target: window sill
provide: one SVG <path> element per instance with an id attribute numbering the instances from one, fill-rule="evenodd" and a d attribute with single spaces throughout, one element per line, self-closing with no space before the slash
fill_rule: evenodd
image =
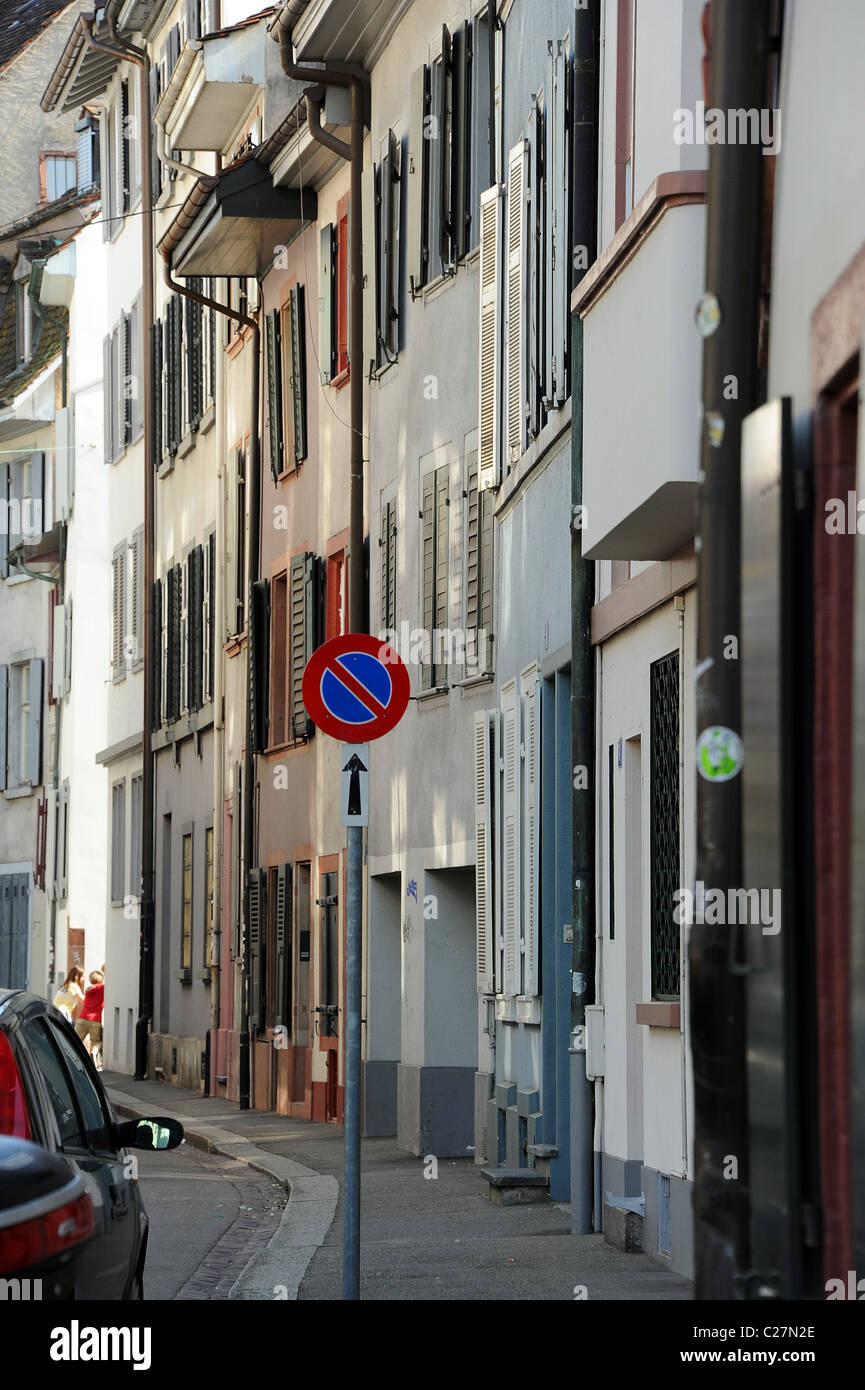
<path id="1" fill-rule="evenodd" d="M 458 688 L 465 690 L 469 690 L 485 685 L 492 684 L 495 678 L 493 670 L 488 670 L 480 674 L 464 678 L 462 681 L 458 682 Z"/>
<path id="2" fill-rule="evenodd" d="M 197 976 L 196 977 L 206 985 L 211 985 L 212 981 L 212 973 L 208 967 L 197 972 Z"/>
<path id="3" fill-rule="evenodd" d="M 679 1030 L 681 1025 L 681 1007 L 679 1002 L 675 1001 L 654 1000 L 635 1004 L 636 1024 L 659 1028 L 674 1029 Z"/>
<path id="4" fill-rule="evenodd" d="M 310 738 L 300 738 L 294 740 L 271 746 L 263 750 L 261 755 L 265 757 L 268 761 L 272 761 L 285 755 L 307 748 L 310 743 Z"/>
<path id="5" fill-rule="evenodd" d="M 441 274 L 423 287 L 421 293 L 425 303 L 438 297 L 454 284 L 457 278 L 457 271 L 455 266 L 451 271 Z"/>
<path id="6" fill-rule="evenodd" d="M 174 455 L 169 455 L 163 458 L 158 470 L 158 477 L 162 479 L 174 470 Z"/>
<path id="7" fill-rule="evenodd" d="M 301 459 L 297 464 L 290 466 L 279 473 L 276 480 L 277 484 L 282 484 L 293 480 L 299 476 L 300 472 L 300 466 L 303 461 Z"/>
<path id="8" fill-rule="evenodd" d="M 175 972 L 175 977 L 183 986 L 187 987 L 192 985 L 192 975 L 191 970 L 186 969 L 182 969 Z"/>
<path id="9" fill-rule="evenodd" d="M 449 693 L 450 685 L 443 685 L 431 689 L 425 690 L 417 694 L 415 698 L 419 704 L 426 703 L 439 698 L 444 703 L 443 698 Z"/>
<path id="10" fill-rule="evenodd" d="M 206 434 L 214 425 L 216 416 L 215 411 L 215 403 L 211 402 L 202 416 L 198 428 L 198 433 L 202 435 Z"/>
<path id="11" fill-rule="evenodd" d="M 224 643 L 224 654 L 228 657 L 233 657 L 239 654 L 246 647 L 247 635 L 245 630 L 232 636 Z"/>
<path id="12" fill-rule="evenodd" d="M 177 454 L 177 458 L 184 458 L 192 451 L 195 445 L 195 432 L 190 428 L 179 443 Z"/>
<path id="13" fill-rule="evenodd" d="M 5 789 L 4 795 L 7 800 L 11 800 L 33 795 L 35 789 L 29 782 L 25 785 Z"/>
<path id="14" fill-rule="evenodd" d="M 350 381 L 350 364 L 330 380 L 329 385 L 337 390 L 341 389 Z"/>
<path id="15" fill-rule="evenodd" d="M 234 358 L 241 352 L 244 346 L 251 336 L 252 330 L 244 324 L 240 329 L 229 341 L 225 349 L 229 358 Z"/>

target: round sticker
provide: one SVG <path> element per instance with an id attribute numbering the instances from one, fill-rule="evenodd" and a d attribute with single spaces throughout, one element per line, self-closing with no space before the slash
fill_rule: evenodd
<path id="1" fill-rule="evenodd" d="M 739 735 L 729 728 L 722 726 L 710 726 L 701 733 L 697 741 L 697 764 L 700 775 L 709 782 L 723 782 L 731 780 L 741 771 L 744 759 L 744 745 Z"/>
<path id="2" fill-rule="evenodd" d="M 695 317 L 699 332 L 704 339 L 711 336 L 717 329 L 721 321 L 721 311 L 719 302 L 715 294 L 711 291 L 705 293 L 698 302 L 695 313 Z"/>

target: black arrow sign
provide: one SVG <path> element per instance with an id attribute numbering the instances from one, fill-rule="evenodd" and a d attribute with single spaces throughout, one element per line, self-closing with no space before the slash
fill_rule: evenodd
<path id="1" fill-rule="evenodd" d="M 358 755 L 354 753 L 342 770 L 351 774 L 350 779 L 347 812 L 347 816 L 360 816 L 362 812 L 361 798 L 360 775 L 368 770 Z"/>

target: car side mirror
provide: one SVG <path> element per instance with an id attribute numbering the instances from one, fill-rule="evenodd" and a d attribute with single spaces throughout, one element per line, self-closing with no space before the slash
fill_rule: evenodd
<path id="1" fill-rule="evenodd" d="M 165 1117 L 154 1117 L 145 1119 L 136 1119 L 117 1125 L 117 1146 L 147 1150 L 166 1150 L 175 1148 L 185 1140 L 183 1126 L 179 1121 Z"/>

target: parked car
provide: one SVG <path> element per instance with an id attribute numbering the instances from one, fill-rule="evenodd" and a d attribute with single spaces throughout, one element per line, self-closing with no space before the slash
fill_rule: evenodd
<path id="1" fill-rule="evenodd" d="M 148 1221 L 128 1148 L 171 1149 L 183 1142 L 183 1126 L 163 1116 L 118 1123 L 94 1065 L 72 1027 L 54 1007 L 38 996 L 19 990 L 0 991 L 0 1279 L 41 1280 L 40 1298 L 105 1300 L 142 1298 L 148 1234 Z"/>

